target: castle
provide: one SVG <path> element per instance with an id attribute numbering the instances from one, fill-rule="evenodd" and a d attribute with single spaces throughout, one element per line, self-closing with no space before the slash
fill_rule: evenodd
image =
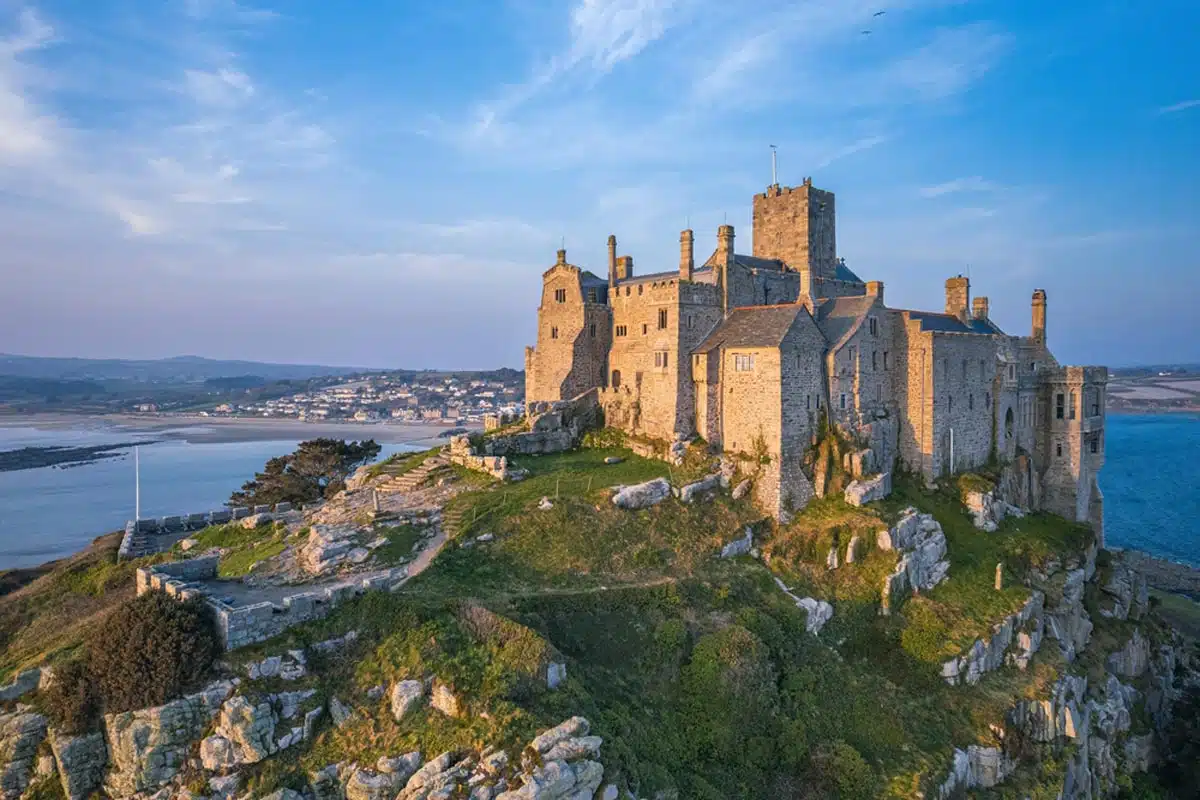
<path id="1" fill-rule="evenodd" d="M 1095 478 L 1104 461 L 1106 367 L 1061 367 L 1047 348 L 1047 298 L 1043 289 L 1033 292 L 1031 335 L 1008 335 L 990 320 L 987 297 L 970 297 L 969 279 L 958 275 L 946 281 L 943 312 L 888 308 L 882 282 L 861 280 L 837 255 L 834 193 L 816 188 L 808 177 L 796 188 L 774 185 L 754 197 L 751 256 L 737 252 L 733 226 L 719 226 L 715 253 L 697 266 L 691 229 L 681 232 L 679 269 L 638 275 L 631 256 L 618 256 L 616 238 L 609 236 L 607 279 L 567 262 L 564 249 L 543 278 L 536 347 L 526 348 L 526 402 L 559 401 L 596 389 L 607 424 L 635 434 L 670 440 L 698 435 L 724 452 L 767 464 L 754 486 L 756 500 L 777 515 L 800 508 L 824 489 L 804 465 L 823 418 L 864 448 L 856 473 L 888 473 L 899 462 L 928 481 L 981 467 L 993 457 L 1021 468 L 1009 489 L 1025 505 L 1091 524 L 1102 535 L 1102 496 Z"/>

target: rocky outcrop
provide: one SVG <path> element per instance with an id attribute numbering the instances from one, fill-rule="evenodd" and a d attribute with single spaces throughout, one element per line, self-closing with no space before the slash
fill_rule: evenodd
<path id="1" fill-rule="evenodd" d="M 248 678 L 252 680 L 267 678 L 278 677 L 286 681 L 297 680 L 307 675 L 307 658 L 302 650 L 291 650 L 283 656 L 269 656 L 260 661 L 248 663 L 245 667 L 245 671 Z"/>
<path id="2" fill-rule="evenodd" d="M 320 575 L 329 573 L 348 560 L 350 551 L 355 548 L 357 529 L 353 526 L 337 526 L 313 525 L 305 542 L 298 555 L 298 562 L 305 571 L 312 575 Z"/>
<path id="3" fill-rule="evenodd" d="M 885 577 L 881 599 L 883 612 L 888 615 L 898 599 L 913 591 L 928 591 L 946 578 L 950 565 L 946 557 L 946 539 L 940 524 L 930 514 L 922 514 L 911 508 L 904 511 L 894 527 L 877 532 L 876 541 L 878 549 L 886 551 L 899 551 L 900 558 L 892 574 Z"/>
<path id="4" fill-rule="evenodd" d="M 951 771 L 945 782 L 938 788 L 938 798 L 961 797 L 967 790 L 992 788 L 1005 780 L 1015 768 L 1015 764 L 998 748 L 971 744 L 965 751 L 956 749 L 953 756 Z"/>
<path id="5" fill-rule="evenodd" d="M 46 717 L 20 707 L 16 711 L 0 715 L 0 795 L 6 800 L 14 800 L 22 795 L 29 786 L 34 775 L 37 762 L 37 751 L 47 734 L 48 727 Z"/>
<path id="6" fill-rule="evenodd" d="M 975 527 L 986 532 L 995 532 L 1006 517 L 1019 517 L 1024 516 L 1024 512 L 1019 507 L 1012 505 L 1000 498 L 995 491 L 967 491 L 963 493 L 962 499 Z"/>
<path id="7" fill-rule="evenodd" d="M 991 636 L 977 639 L 967 653 L 943 663 L 941 673 L 944 680 L 951 685 L 957 685 L 964 682 L 970 685 L 976 685 L 983 675 L 1010 663 L 1023 670 L 1040 647 L 1044 632 L 1043 609 L 1044 596 L 1038 591 L 1033 591 L 1022 608 L 993 627 Z"/>
<path id="8" fill-rule="evenodd" d="M 753 548 L 753 532 L 750 526 L 746 526 L 743 536 L 725 544 L 722 548 L 720 555 L 721 558 L 732 558 L 750 553 Z"/>
<path id="9" fill-rule="evenodd" d="M 885 498 L 890 495 L 892 488 L 892 478 L 890 472 L 885 472 L 867 478 L 863 478 L 852 481 L 844 492 L 844 499 L 848 504 L 859 507 Z"/>
<path id="10" fill-rule="evenodd" d="M 1137 678 L 1145 673 L 1149 667 L 1150 655 L 1149 643 L 1142 635 L 1140 630 L 1135 629 L 1132 635 L 1123 648 L 1110 655 L 1106 662 L 1106 667 L 1109 672 L 1121 678 Z"/>
<path id="11" fill-rule="evenodd" d="M 0 702 L 10 702 L 21 698 L 39 688 L 43 678 L 41 668 L 35 667 L 20 672 L 8 683 L 0 687 Z"/>
<path id="12" fill-rule="evenodd" d="M 809 597 L 802 598 L 790 591 L 780 578 L 775 576 L 774 580 L 777 585 L 797 606 L 805 611 L 807 615 L 806 629 L 810 634 L 817 635 L 833 615 L 833 606 L 827 602 Z"/>
<path id="13" fill-rule="evenodd" d="M 430 697 L 430 707 L 446 716 L 451 717 L 461 717 L 465 712 L 464 704 L 448 685 L 439 681 L 435 681 Z"/>
<path id="14" fill-rule="evenodd" d="M 202 691 L 157 707 L 106 715 L 104 719 L 108 750 L 113 767 L 107 778 L 108 794 L 115 796 L 126 796 L 163 786 L 174 778 L 186 761 L 189 748 L 197 740 L 234 689 L 234 683 L 221 680 Z"/>
<path id="15" fill-rule="evenodd" d="M 99 732 L 75 736 L 63 735 L 51 730 L 50 743 L 64 795 L 70 800 L 83 800 L 89 797 L 102 786 L 108 765 L 108 755 L 103 734 Z"/>
<path id="16" fill-rule="evenodd" d="M 657 478 L 650 481 L 630 486 L 618 487 L 612 498 L 612 502 L 618 507 L 629 510 L 648 508 L 661 502 L 671 496 L 671 488 L 669 482 L 664 478 Z"/>
<path id="17" fill-rule="evenodd" d="M 242 695 L 230 698 L 222 706 L 214 734 L 200 741 L 201 762 L 206 770 L 217 772 L 227 771 L 241 765 L 256 763 L 311 736 L 313 727 L 321 712 L 319 707 L 304 710 L 304 706 L 316 696 L 315 690 L 269 694 L 254 702 Z"/>
<path id="18" fill-rule="evenodd" d="M 1101 588 L 1103 595 L 1100 607 L 1100 615 L 1121 620 L 1130 619 L 1139 619 L 1145 614 L 1149 602 L 1147 582 L 1143 573 L 1130 567 L 1122 558 L 1113 558 L 1109 578 Z"/>

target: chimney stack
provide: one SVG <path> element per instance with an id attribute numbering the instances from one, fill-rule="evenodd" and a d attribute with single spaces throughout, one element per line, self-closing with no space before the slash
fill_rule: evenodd
<path id="1" fill-rule="evenodd" d="M 1046 345 L 1046 311 L 1047 299 L 1046 292 L 1042 289 L 1035 289 L 1032 298 L 1032 337 L 1035 342 L 1042 345 Z"/>
<path id="2" fill-rule="evenodd" d="M 728 266 L 732 265 L 734 260 L 734 243 L 735 235 L 733 226 L 725 224 L 718 227 L 718 244 L 716 258 L 717 265 Z"/>
<path id="3" fill-rule="evenodd" d="M 960 275 L 947 280 L 945 286 L 945 313 L 955 316 L 964 321 L 968 320 L 968 315 L 970 303 L 969 279 Z"/>
<path id="4" fill-rule="evenodd" d="M 867 295 L 876 298 L 876 303 L 883 306 L 884 300 L 884 283 L 881 281 L 867 281 L 866 288 Z"/>
<path id="5" fill-rule="evenodd" d="M 680 276 L 680 280 L 692 281 L 694 276 L 694 235 L 692 229 L 686 229 L 681 232 L 680 239 L 680 263 L 679 268 Z"/>
<path id="6" fill-rule="evenodd" d="M 989 299 L 985 296 L 977 296 L 972 302 L 973 317 L 977 320 L 985 321 L 989 319 Z"/>
<path id="7" fill-rule="evenodd" d="M 622 256 L 616 259 L 616 274 L 617 280 L 623 280 L 633 277 L 633 256 Z"/>
<path id="8" fill-rule="evenodd" d="M 617 243 L 615 235 L 608 236 L 608 272 L 610 288 L 614 286 L 616 281 L 616 264 L 617 258 L 616 253 Z"/>

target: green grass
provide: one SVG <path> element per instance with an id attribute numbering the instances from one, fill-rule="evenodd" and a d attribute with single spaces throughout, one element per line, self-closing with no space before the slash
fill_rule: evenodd
<path id="1" fill-rule="evenodd" d="M 286 549 L 285 535 L 287 531 L 280 525 L 266 525 L 248 529 L 236 522 L 228 524 L 208 527 L 193 536 L 199 545 L 191 549 L 198 553 L 215 547 L 227 550 L 218 563 L 218 578 L 237 578 L 248 574 L 256 563 L 274 557 Z"/>
<path id="2" fill-rule="evenodd" d="M 1157 599 L 1158 613 L 1185 636 L 1193 640 L 1200 640 L 1200 604 L 1189 597 L 1159 590 L 1151 589 L 1150 596 Z"/>
<path id="3" fill-rule="evenodd" d="M 372 465 L 367 472 L 368 479 L 374 479 L 385 473 L 394 476 L 399 476 L 414 469 L 441 449 L 440 445 L 429 450 L 412 453 L 397 453 Z"/>
<path id="4" fill-rule="evenodd" d="M 1064 554 L 1081 554 L 1095 538 L 1089 528 L 1046 513 L 1006 519 L 996 533 L 986 533 L 975 528 L 952 487 L 928 492 L 912 476 L 897 476 L 892 496 L 880 505 L 890 517 L 909 505 L 934 515 L 945 533 L 950 564 L 949 578 L 926 594 L 907 600 L 901 611 L 910 626 L 905 636 L 906 646 L 914 656 L 930 663 L 945 660 L 966 650 L 976 639 L 990 634 L 993 625 L 1019 609 L 1029 597 L 1029 590 L 1022 582 L 1030 570 Z M 1004 588 L 997 592 L 994 587 L 996 563 L 1004 563 L 1005 576 Z"/>
<path id="5" fill-rule="evenodd" d="M 385 565 L 394 565 L 413 557 L 413 547 L 421 540 L 423 530 L 414 526 L 405 524 L 396 526 L 378 528 L 373 531 L 372 537 L 381 536 L 387 539 L 386 543 L 375 549 L 374 554 L 375 562 Z"/>

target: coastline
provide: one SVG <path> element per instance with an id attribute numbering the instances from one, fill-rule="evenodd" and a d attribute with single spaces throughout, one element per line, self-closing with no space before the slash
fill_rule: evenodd
<path id="1" fill-rule="evenodd" d="M 465 427 L 471 430 L 480 429 L 479 425 L 459 425 L 429 422 L 310 422 L 285 418 L 209 417 L 188 414 L 152 415 L 130 414 L 94 415 L 63 413 L 46 413 L 32 415 L 0 416 L 0 428 L 30 427 L 45 430 L 51 430 L 89 425 L 109 429 L 115 434 L 139 433 L 152 435 L 156 438 L 208 444 L 319 438 L 372 439 L 382 444 L 398 444 L 429 447 L 448 442 L 440 434 L 455 427 Z"/>

